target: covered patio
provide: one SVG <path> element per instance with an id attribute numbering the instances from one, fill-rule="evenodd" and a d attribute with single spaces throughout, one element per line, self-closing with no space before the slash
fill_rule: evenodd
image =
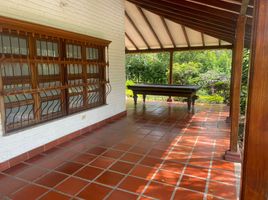
<path id="1" fill-rule="evenodd" d="M 1 1 L 0 31 L 0 199 L 114 199 L 118 200 L 141 199 L 233 199 L 264 200 L 268 198 L 268 155 L 266 150 L 268 145 L 268 102 L 268 58 L 268 0 L 183 0 L 179 1 L 165 0 L 152 1 L 148 0 L 105 0 L 13 1 Z M 130 53 L 170 52 L 169 73 L 169 84 L 173 85 L 172 78 L 173 54 L 176 51 L 209 50 L 207 49 L 232 49 L 232 66 L 230 107 L 223 105 L 195 105 L 195 113 L 189 113 L 183 103 L 154 102 L 140 103 L 135 106 L 125 98 L 125 54 Z M 238 150 L 238 135 L 240 115 L 240 101 L 243 52 L 244 47 L 250 48 L 251 57 L 244 148 L 243 153 Z"/>
<path id="2" fill-rule="evenodd" d="M 128 116 L 92 132 L 84 134 L 69 142 L 57 146 L 50 150 L 23 162 L 1 173 L 0 178 L 0 198 L 23 199 L 127 199 L 233 199 L 238 199 L 240 183 L 240 164 L 224 161 L 222 157 L 228 147 L 230 127 L 225 121 L 228 114 L 228 107 L 221 105 L 196 105 L 196 115 L 189 114 L 182 103 L 148 102 L 144 106 L 141 102 L 135 108 L 132 101 L 127 103 Z"/>

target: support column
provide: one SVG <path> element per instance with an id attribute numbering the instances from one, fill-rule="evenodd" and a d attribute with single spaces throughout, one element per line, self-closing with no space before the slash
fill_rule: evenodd
<path id="1" fill-rule="evenodd" d="M 254 8 L 254 20 L 253 37 L 251 49 L 251 63 L 250 68 L 249 91 L 247 109 L 247 114 L 245 136 L 243 169 L 241 199 L 243 200 L 264 199 L 262 200 L 268 199 L 268 155 L 267 151 L 268 143 L 268 72 L 268 30 L 268 0 L 256 0 Z"/>
<path id="2" fill-rule="evenodd" d="M 225 158 L 226 160 L 239 162 L 241 161 L 241 156 L 238 147 L 238 134 L 239 130 L 240 108 L 240 100 L 241 86 L 242 72 L 243 56 L 244 42 L 245 30 L 246 16 L 242 15 L 240 15 L 237 22 L 236 39 L 234 46 L 234 52 L 233 50 L 234 55 L 233 60 L 234 63 L 233 68 L 233 77 L 232 82 L 233 80 L 231 91 L 232 91 L 231 110 L 230 108 L 231 114 L 231 124 L 230 145 L 230 149 L 225 154 Z"/>
<path id="3" fill-rule="evenodd" d="M 232 49 L 232 61 L 231 72 L 230 87 L 230 96 L 229 100 L 230 100 L 229 104 L 230 108 L 229 111 L 229 115 L 226 119 L 227 124 L 228 123 L 231 123 L 231 119 L 232 107 L 233 91 L 233 89 L 234 85 L 233 87 L 234 80 L 233 82 L 234 76 L 235 71 L 234 73 L 235 66 L 234 68 L 234 66 L 235 60 L 234 62 L 235 58 L 235 51 L 236 50 Z"/>
<path id="4" fill-rule="evenodd" d="M 173 84 L 173 61 L 174 51 L 170 51 L 170 55 L 169 68 L 169 77 L 168 82 L 170 85 Z M 167 102 L 172 102 L 173 100 L 171 96 L 169 96 L 169 99 L 168 97 Z"/>

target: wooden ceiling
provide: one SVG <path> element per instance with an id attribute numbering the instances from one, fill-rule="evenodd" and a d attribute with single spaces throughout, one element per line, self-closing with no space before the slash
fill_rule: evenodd
<path id="1" fill-rule="evenodd" d="M 250 45 L 251 31 L 253 11 L 253 6 L 254 0 L 181 0 L 177 1 L 171 0 L 159 0 L 155 1 L 149 0 L 127 0 L 136 5 L 142 15 L 144 15 L 143 9 L 160 16 L 165 27 L 166 25 L 166 19 L 171 21 L 199 32 L 227 42 L 233 44 L 235 40 L 237 19 L 241 13 L 246 12 L 243 14 L 247 16 L 245 38 L 245 44 L 247 47 Z M 125 12 L 127 20 L 132 20 L 132 25 L 134 24 L 132 19 L 129 17 L 129 13 Z M 151 47 L 147 44 L 148 50 Z M 160 50 L 164 47 L 160 45 Z M 126 33 L 126 37 L 131 40 L 127 35 Z M 141 32 L 141 37 L 144 37 Z M 172 42 L 174 46 L 174 41 L 172 41 Z M 152 26 L 150 29 L 152 30 Z M 160 44 L 162 43 L 158 41 Z"/>

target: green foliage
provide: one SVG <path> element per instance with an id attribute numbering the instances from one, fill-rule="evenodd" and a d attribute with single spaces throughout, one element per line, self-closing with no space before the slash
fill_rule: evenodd
<path id="1" fill-rule="evenodd" d="M 199 97 L 198 102 L 207 103 L 223 103 L 224 101 L 224 97 L 223 97 L 219 95 L 215 94 L 213 95 L 205 96 L 199 95 Z"/>
<path id="2" fill-rule="evenodd" d="M 169 58 L 168 59 L 168 54 L 164 53 L 160 53 L 158 54 L 141 54 L 127 55 L 126 60 L 127 81 L 128 80 L 133 80 L 134 82 L 141 83 L 154 83 L 163 84 L 167 83 L 167 76 L 166 76 Z"/>
<path id="3" fill-rule="evenodd" d="M 133 91 L 127 88 L 127 86 L 130 86 L 136 84 L 131 80 L 127 80 L 126 83 L 126 96 L 129 97 L 133 97 Z"/>
<path id="4" fill-rule="evenodd" d="M 213 103 L 228 103 L 229 101 L 230 80 L 231 58 L 231 51 L 227 50 L 212 50 L 210 51 L 200 51 L 178 52 L 174 53 L 173 68 L 173 83 L 183 85 L 199 85 L 203 88 L 197 94 L 203 97 L 198 101 Z M 169 53 L 159 53 L 157 54 L 147 54 L 127 55 L 126 62 L 127 79 L 132 80 L 137 83 L 149 83 L 166 84 L 168 80 L 167 78 L 169 73 Z"/>
<path id="5" fill-rule="evenodd" d="M 250 51 L 248 49 L 244 49 L 243 60 L 242 77 L 241 93 L 240 106 L 241 114 L 244 115 L 245 115 L 246 109 L 247 100 L 248 92 L 248 81 L 249 67 L 250 61 L 249 59 L 250 55 Z"/>
<path id="6" fill-rule="evenodd" d="M 181 63 L 183 64 L 175 63 L 173 66 L 173 82 L 177 84 L 184 85 L 192 85 L 197 83 L 198 82 L 199 70 L 199 63 L 190 62 L 188 63 Z M 167 76 L 169 74 L 169 70 L 168 72 Z"/>

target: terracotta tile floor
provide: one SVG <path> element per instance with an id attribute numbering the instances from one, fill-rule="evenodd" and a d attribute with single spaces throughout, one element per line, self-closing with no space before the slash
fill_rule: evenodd
<path id="1" fill-rule="evenodd" d="M 128 116 L 93 132 L 82 136 L 46 152 L 5 171 L 0 174 L 0 199 L 68 199 L 114 199 L 118 200 L 147 199 L 237 199 L 238 194 L 240 165 L 224 161 L 221 157 L 228 148 L 229 138 L 229 126 L 225 123 L 225 119 L 228 114 L 228 108 L 221 105 L 197 105 L 195 114 L 188 114 L 185 104 L 175 103 L 147 102 L 144 107 L 141 103 L 134 109 L 133 102 L 128 101 Z"/>

